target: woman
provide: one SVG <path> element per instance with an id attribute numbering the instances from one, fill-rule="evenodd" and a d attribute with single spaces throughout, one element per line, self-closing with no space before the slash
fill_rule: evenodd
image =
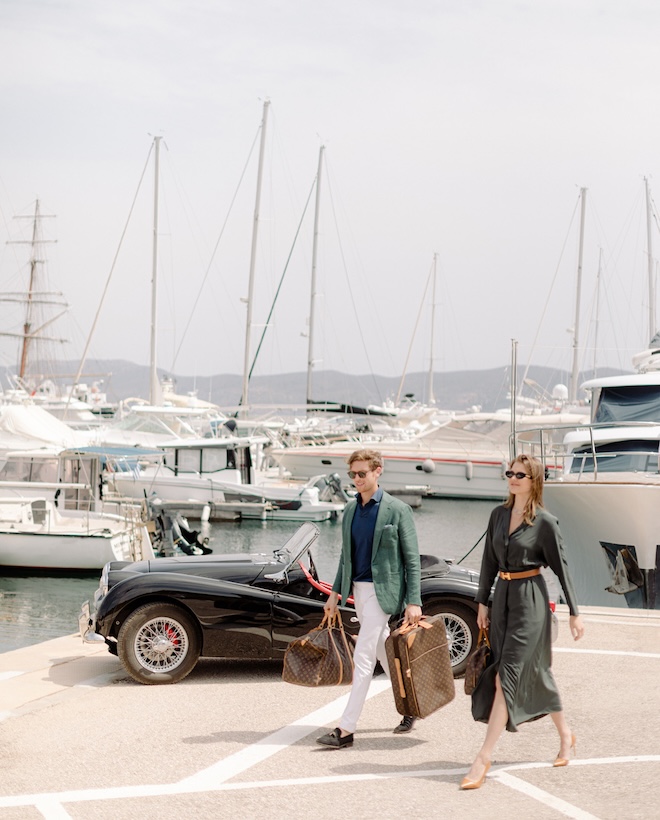
<path id="1" fill-rule="evenodd" d="M 553 766 L 566 766 L 576 741 L 565 719 L 559 694 L 551 670 L 551 617 L 547 588 L 539 568 L 548 565 L 559 579 L 570 613 L 569 626 L 575 641 L 585 634 L 565 558 L 557 520 L 542 507 L 544 468 L 538 460 L 526 455 L 518 455 L 506 473 L 509 486 L 509 496 L 506 502 L 492 511 L 482 561 L 478 595 L 478 626 L 484 629 L 489 627 L 488 602 L 492 583 L 498 578 L 493 598 L 490 628 L 491 662 L 480 678 L 472 695 L 472 712 L 474 719 L 488 724 L 485 740 L 460 788 L 477 789 L 484 783 L 495 745 L 503 730 L 516 731 L 519 724 L 550 715 L 559 734 L 561 747 Z"/>

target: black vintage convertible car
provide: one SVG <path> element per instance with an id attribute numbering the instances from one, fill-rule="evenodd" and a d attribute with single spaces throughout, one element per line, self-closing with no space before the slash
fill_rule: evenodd
<path id="1" fill-rule="evenodd" d="M 230 659 L 282 659 L 289 642 L 319 625 L 331 586 L 319 579 L 310 550 L 320 531 L 314 524 L 305 523 L 273 555 L 237 554 L 172 557 L 132 563 L 110 562 L 104 568 L 93 600 L 84 602 L 79 618 L 81 636 L 86 643 L 105 642 L 110 652 L 117 655 L 128 673 L 140 684 L 176 683 L 190 673 L 200 656 Z M 443 613 L 445 617 L 454 675 L 462 674 L 477 637 L 475 596 L 478 574 L 433 557 L 422 556 L 422 588 L 423 612 L 428 615 Z M 340 612 L 347 632 L 356 634 L 359 627 L 350 601 Z"/>

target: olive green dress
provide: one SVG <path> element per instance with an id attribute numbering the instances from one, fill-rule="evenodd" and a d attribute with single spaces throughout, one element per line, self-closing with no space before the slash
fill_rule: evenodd
<path id="1" fill-rule="evenodd" d="M 562 710 L 561 701 L 551 669 L 551 616 L 547 587 L 542 574 L 530 578 L 507 581 L 498 578 L 494 593 L 490 621 L 491 662 L 482 675 L 472 695 L 472 714 L 476 721 L 488 722 L 495 694 L 495 676 L 499 674 L 508 712 L 507 731 L 516 731 L 519 724 Z M 548 565 L 558 578 L 571 614 L 578 615 L 577 604 L 565 557 L 557 519 L 539 506 L 532 525 L 522 524 L 509 535 L 511 510 L 499 505 L 490 516 L 482 562 L 477 603 L 488 604 L 491 588 L 499 571 L 519 572 Z"/>

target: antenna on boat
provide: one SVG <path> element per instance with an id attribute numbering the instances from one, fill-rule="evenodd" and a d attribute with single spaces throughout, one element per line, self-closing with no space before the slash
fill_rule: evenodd
<path id="1" fill-rule="evenodd" d="M 511 399 L 511 407 L 510 411 L 511 419 L 511 431 L 510 456 L 511 460 L 515 459 L 517 455 L 516 424 L 516 409 L 517 387 L 517 350 L 518 342 L 515 338 L 510 341 L 512 346 L 511 355 L 511 387 L 510 391 Z"/>
<path id="2" fill-rule="evenodd" d="M 579 330 L 580 308 L 581 287 L 583 256 L 586 202 L 587 188 L 580 188 L 581 206 L 581 215 L 579 241 L 578 260 L 576 291 L 576 304 L 575 319 L 573 331 L 573 360 L 569 399 L 573 403 L 577 401 L 579 370 Z"/>
<path id="3" fill-rule="evenodd" d="M 649 306 L 649 323 L 648 336 L 649 340 L 653 339 L 656 331 L 655 300 L 654 266 L 653 262 L 652 241 L 652 212 L 651 201 L 648 178 L 644 178 L 646 198 L 647 230 L 647 246 L 648 268 Z"/>
<path id="4" fill-rule="evenodd" d="M 592 373 L 592 378 L 596 378 L 597 374 L 598 337 L 600 304 L 600 289 L 602 274 L 603 248 L 601 247 L 599 251 L 599 262 L 596 280 L 595 309 L 594 336 L 593 375 Z"/>

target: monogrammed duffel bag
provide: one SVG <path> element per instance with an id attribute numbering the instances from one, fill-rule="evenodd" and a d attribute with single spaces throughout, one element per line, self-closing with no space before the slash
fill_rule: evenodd
<path id="1" fill-rule="evenodd" d="M 351 683 L 353 674 L 353 640 L 346 635 L 340 614 L 330 619 L 325 615 L 321 625 L 304 636 L 291 642 L 285 652 L 282 678 L 286 682 L 304 686 L 333 686 Z"/>

